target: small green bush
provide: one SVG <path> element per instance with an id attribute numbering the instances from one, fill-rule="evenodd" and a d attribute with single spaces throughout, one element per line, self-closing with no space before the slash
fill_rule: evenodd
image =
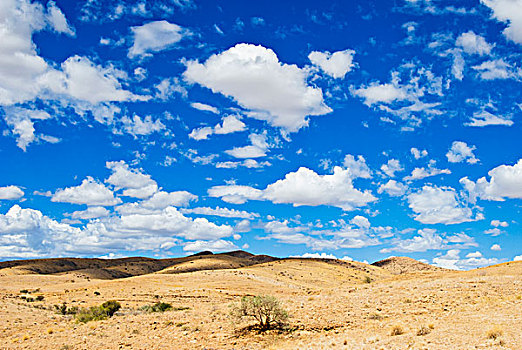
<path id="1" fill-rule="evenodd" d="M 40 295 L 39 294 L 36 298 L 37 301 L 43 301 L 44 300 L 44 296 Z"/>
<path id="2" fill-rule="evenodd" d="M 279 327 L 283 326 L 288 319 L 288 312 L 282 308 L 279 301 L 274 296 L 265 296 L 262 295 L 258 296 L 244 296 L 239 304 L 232 305 L 230 315 L 237 319 L 241 319 L 245 317 L 254 318 L 257 322 L 258 327 L 262 330 L 267 330 L 273 328 L 277 325 Z"/>
<path id="3" fill-rule="evenodd" d="M 165 312 L 165 311 L 173 309 L 171 304 L 163 302 L 157 302 L 157 303 L 150 305 L 146 305 L 140 308 L 142 311 L 149 312 Z"/>
<path id="4" fill-rule="evenodd" d="M 75 307 L 67 307 L 66 301 L 65 303 L 64 301 L 62 305 L 54 305 L 54 307 L 59 314 L 66 315 L 75 315 L 78 311 L 79 310 L 78 307 L 74 306 Z"/>
<path id="5" fill-rule="evenodd" d="M 23 289 L 21 290 L 20 291 L 21 294 L 26 294 L 30 293 L 29 290 L 25 289 Z"/>
<path id="6" fill-rule="evenodd" d="M 91 321 L 103 320 L 113 316 L 115 312 L 116 312 L 121 308 L 121 304 L 116 301 L 113 300 L 102 303 L 100 306 L 93 306 L 89 308 L 83 308 L 77 311 L 75 315 L 76 321 L 84 323 Z"/>

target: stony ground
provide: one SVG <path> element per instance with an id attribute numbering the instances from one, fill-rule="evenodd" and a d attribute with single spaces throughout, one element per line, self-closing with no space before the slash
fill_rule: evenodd
<path id="1" fill-rule="evenodd" d="M 231 270 L 200 271 L 178 274 L 152 274 L 116 280 L 99 280 L 73 273 L 57 275 L 0 275 L 0 349 L 323 349 L 522 349 L 522 262 L 466 272 L 442 271 L 393 275 L 373 267 L 361 272 L 318 261 L 284 261 Z M 261 334 L 244 330 L 251 322 L 235 323 L 229 316 L 230 304 L 239 300 L 242 295 L 268 294 L 276 296 L 291 314 L 289 331 L 271 331 Z M 97 305 L 110 299 L 118 300 L 124 306 L 115 316 L 107 320 L 79 324 L 70 316 L 64 316 L 52 311 L 53 305 L 65 302 L 70 306 L 83 306 Z M 138 308 L 159 300 L 170 303 L 175 309 L 162 313 L 145 313 Z M 34 297 L 43 295 L 43 301 L 26 302 L 22 297 Z M 365 284 L 362 272 L 374 275 L 374 281 Z M 392 335 L 393 328 L 402 334 Z"/>

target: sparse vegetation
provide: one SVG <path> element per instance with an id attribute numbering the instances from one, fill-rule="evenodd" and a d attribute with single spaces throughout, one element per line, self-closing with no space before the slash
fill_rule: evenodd
<path id="1" fill-rule="evenodd" d="M 368 276 L 367 275 L 364 279 L 364 282 L 367 283 L 371 283 L 372 281 L 372 279 Z"/>
<path id="2" fill-rule="evenodd" d="M 164 312 L 173 309 L 171 304 L 163 302 L 157 302 L 157 303 L 150 305 L 146 305 L 140 308 L 140 310 L 147 312 Z"/>
<path id="3" fill-rule="evenodd" d="M 230 315 L 236 319 L 251 318 L 255 319 L 260 330 L 267 330 L 276 327 L 282 327 L 287 321 L 289 316 L 287 311 L 283 309 L 278 300 L 272 296 L 258 295 L 260 296 L 244 296 L 239 304 L 232 305 Z"/>
<path id="4" fill-rule="evenodd" d="M 60 314 L 63 315 L 75 315 L 78 311 L 78 307 L 68 307 L 66 302 L 62 302 L 64 303 L 61 305 L 54 305 L 55 310 Z"/>
<path id="5" fill-rule="evenodd" d="M 423 336 L 428 334 L 431 333 L 432 328 L 424 326 L 421 326 L 417 332 L 417 336 Z"/>
<path id="6" fill-rule="evenodd" d="M 396 336 L 404 334 L 404 330 L 400 325 L 396 325 L 392 327 L 390 335 L 392 336 Z"/>
<path id="7" fill-rule="evenodd" d="M 99 306 L 93 306 L 89 308 L 83 308 L 78 311 L 75 316 L 76 320 L 79 322 L 85 323 L 91 321 L 103 320 L 113 316 L 115 312 L 121 308 L 121 304 L 116 301 L 112 300 L 105 302 Z"/>
<path id="8" fill-rule="evenodd" d="M 487 332 L 487 338 L 490 339 L 496 340 L 502 336 L 503 334 L 503 330 L 498 326 L 496 326 L 492 328 Z"/>

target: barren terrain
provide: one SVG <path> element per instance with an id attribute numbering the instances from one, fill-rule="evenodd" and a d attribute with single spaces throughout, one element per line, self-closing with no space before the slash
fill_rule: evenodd
<path id="1" fill-rule="evenodd" d="M 522 262 L 512 262 L 466 272 L 444 270 L 406 258 L 394 258 L 370 265 L 361 263 L 322 259 L 277 259 L 266 256 L 255 256 L 241 251 L 227 254 L 205 254 L 186 258 L 160 260 L 137 258 L 109 260 L 87 259 L 53 259 L 0 263 L 0 349 L 322 349 L 522 349 Z M 247 328 L 253 321 L 235 322 L 229 316 L 230 305 L 240 300 L 243 295 L 275 295 L 291 315 L 287 329 L 258 333 Z M 100 304 L 108 300 L 118 300 L 123 308 L 107 320 L 77 323 L 72 315 L 62 315 L 54 310 L 54 305 L 86 307 Z M 172 304 L 173 309 L 162 313 L 146 313 L 139 308 L 160 301 Z"/>

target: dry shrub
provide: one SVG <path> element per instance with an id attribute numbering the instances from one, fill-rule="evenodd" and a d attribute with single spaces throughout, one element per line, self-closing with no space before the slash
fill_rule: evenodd
<path id="1" fill-rule="evenodd" d="M 394 326 L 393 326 L 390 334 L 392 335 L 390 336 L 395 336 L 404 334 L 404 330 L 400 325 L 396 325 Z"/>
<path id="2" fill-rule="evenodd" d="M 492 328 L 487 332 L 487 338 L 495 340 L 499 338 L 503 335 L 503 330 L 498 326 L 496 326 Z"/>
<path id="3" fill-rule="evenodd" d="M 422 336 L 426 335 L 430 333 L 432 329 L 432 327 L 421 326 L 417 332 L 417 336 Z"/>
<path id="4" fill-rule="evenodd" d="M 258 327 L 262 330 L 267 330 L 275 327 L 273 326 L 281 327 L 285 324 L 289 316 L 287 311 L 283 309 L 278 300 L 272 296 L 265 296 L 262 295 L 258 296 L 244 296 L 239 304 L 232 305 L 230 315 L 237 319 L 241 319 L 245 317 L 254 318 L 257 322 Z"/>

